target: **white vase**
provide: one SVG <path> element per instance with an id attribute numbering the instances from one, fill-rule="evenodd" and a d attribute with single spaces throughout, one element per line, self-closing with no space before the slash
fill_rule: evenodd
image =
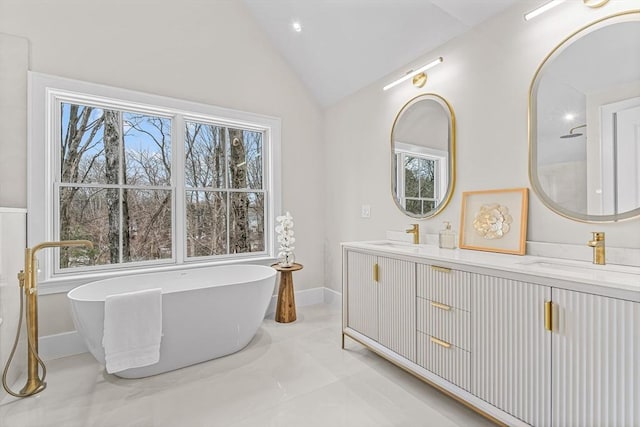
<path id="1" fill-rule="evenodd" d="M 291 251 L 283 251 L 278 254 L 278 264 L 283 267 L 290 267 L 294 265 L 295 261 L 295 256 L 293 252 Z"/>

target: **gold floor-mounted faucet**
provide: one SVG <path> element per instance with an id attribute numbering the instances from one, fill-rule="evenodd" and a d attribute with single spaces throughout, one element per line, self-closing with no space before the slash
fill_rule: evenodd
<path id="1" fill-rule="evenodd" d="M 413 244 L 419 244 L 419 224 L 412 224 L 412 228 L 406 230 L 406 233 L 414 235 L 413 236 Z"/>
<path id="2" fill-rule="evenodd" d="M 38 329 L 36 253 L 43 248 L 62 247 L 85 246 L 93 249 L 93 242 L 86 240 L 67 240 L 65 241 L 43 242 L 25 250 L 25 269 L 18 274 L 19 286 L 24 289 L 24 294 L 26 298 L 26 319 L 28 350 L 27 355 L 27 383 L 19 393 L 10 391 L 6 383 L 6 376 L 19 338 L 20 326 L 19 326 L 13 348 L 4 370 L 2 378 L 4 388 L 11 395 L 17 397 L 28 397 L 45 389 L 46 368 L 38 353 Z M 42 378 L 40 378 L 38 365 L 42 366 Z"/>
<path id="3" fill-rule="evenodd" d="M 605 232 L 593 232 L 593 239 L 587 242 L 588 246 L 593 248 L 593 264 L 603 265 L 606 264 L 605 257 Z"/>

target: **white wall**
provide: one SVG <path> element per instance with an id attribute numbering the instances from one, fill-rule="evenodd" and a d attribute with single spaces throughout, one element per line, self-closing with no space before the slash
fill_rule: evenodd
<path id="1" fill-rule="evenodd" d="M 323 249 L 323 188 L 322 112 L 308 91 L 272 46 L 239 0 L 200 1 L 114 0 L 107 1 L 61 0 L 53 2 L 34 0 L 2 0 L 0 7 L 0 32 L 28 39 L 30 49 L 30 70 L 65 77 L 278 117 L 282 118 L 282 208 L 295 216 L 296 258 L 306 267 L 295 276 L 296 290 L 320 286 L 324 284 Z M 12 205 L 25 207 L 26 137 L 24 133 L 20 138 L 0 139 L 1 156 L 15 149 L 17 160 L 4 165 L 0 181 L 3 188 L 11 182 L 20 189 L 19 197 L 12 197 Z M 45 295 L 40 297 L 41 330 L 50 334 L 72 329 L 67 302 L 63 297 Z M 27 95 L 25 90 L 11 96 L 23 101 Z"/>
<path id="2" fill-rule="evenodd" d="M 0 206 L 5 206 L 0 208 L 0 319 L 0 369 L 4 368 L 12 346 L 19 320 L 19 306 L 20 290 L 16 276 L 17 272 L 22 268 L 25 242 L 25 213 L 15 207 L 24 207 L 26 191 L 26 172 L 24 168 L 16 170 L 13 165 L 26 163 L 26 152 L 24 145 L 26 130 L 26 99 L 28 56 L 28 43 L 24 39 L 0 33 Z M 26 369 L 26 344 L 22 342 L 14 357 L 14 361 L 7 377 L 8 383 L 12 387 L 15 380 Z M 6 394 L 0 386 L 0 401 Z M 26 336 L 23 328 L 22 339 Z"/>
<path id="3" fill-rule="evenodd" d="M 619 11 L 638 8 L 638 0 L 617 0 L 600 9 L 587 9 L 580 0 L 567 2 L 529 22 L 523 21 L 523 14 L 539 5 L 539 1 L 520 2 L 467 34 L 449 42 L 400 69 L 396 73 L 360 91 L 327 110 L 325 114 L 325 149 L 327 174 L 326 199 L 326 278 L 328 286 L 336 290 L 341 288 L 341 262 L 340 241 L 385 238 L 384 230 L 402 230 L 415 220 L 401 214 L 392 201 L 390 193 L 389 136 L 394 116 L 407 100 L 422 92 L 436 93 L 449 100 L 455 112 L 457 123 L 457 183 L 452 201 L 444 211 L 433 219 L 419 221 L 423 232 L 434 233 L 442 228 L 442 221 L 450 221 L 459 228 L 462 191 L 520 187 L 530 187 L 528 175 L 528 140 L 527 117 L 529 87 L 535 71 L 550 51 L 567 36 L 592 21 Z M 531 190 L 529 208 L 528 237 L 530 241 L 585 244 L 594 230 L 606 231 L 609 246 L 640 248 L 640 218 L 614 224 L 587 224 L 570 220 L 557 215 L 543 205 Z M 410 69 L 428 62 L 439 56 L 444 57 L 444 63 L 430 70 L 428 84 L 418 91 L 408 83 L 384 92 L 382 86 Z M 359 218 L 361 204 L 371 204 L 371 218 Z"/>
<path id="4" fill-rule="evenodd" d="M 2 33 L 0 28 L 0 206 L 11 207 L 26 207 L 26 148 L 25 144 L 27 127 L 27 98 L 28 40 Z M 0 20 L 3 15 L 3 10 L 0 6 Z M 19 165 L 24 167 L 15 167 Z"/>
<path id="5" fill-rule="evenodd" d="M 20 295 L 21 289 L 18 283 L 17 274 L 23 266 L 25 239 L 26 210 L 22 209 L 0 207 L 0 354 L 0 371 L 4 368 L 14 343 L 18 324 L 23 320 L 19 318 L 20 306 Z M 13 388 L 16 380 L 26 369 L 26 351 L 27 347 L 25 330 L 23 327 L 20 337 L 20 341 L 7 376 L 7 384 Z M 4 389 L 0 386 L 0 402 L 6 395 Z M 23 384 L 15 388 L 19 390 Z"/>

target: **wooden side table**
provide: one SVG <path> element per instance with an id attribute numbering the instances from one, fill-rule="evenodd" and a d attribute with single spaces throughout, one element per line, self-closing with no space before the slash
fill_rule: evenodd
<path id="1" fill-rule="evenodd" d="M 275 321 L 281 323 L 289 323 L 296 320 L 296 311 L 293 284 L 292 272 L 303 269 L 303 265 L 296 263 L 290 267 L 283 267 L 276 263 L 272 265 L 273 268 L 280 272 L 280 279 L 275 317 Z"/>

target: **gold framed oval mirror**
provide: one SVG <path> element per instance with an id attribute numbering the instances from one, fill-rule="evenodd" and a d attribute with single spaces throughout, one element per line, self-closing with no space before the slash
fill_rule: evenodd
<path id="1" fill-rule="evenodd" d="M 529 175 L 533 189 L 547 207 L 564 217 L 587 222 L 607 222 L 623 220 L 640 215 L 640 10 L 632 10 L 601 19 L 580 29 L 560 43 L 544 60 L 536 72 L 530 87 L 529 102 Z"/>
<path id="2" fill-rule="evenodd" d="M 455 115 L 449 103 L 439 95 L 429 93 L 416 96 L 410 100 L 401 108 L 394 121 L 391 132 L 391 190 L 393 199 L 399 209 L 409 216 L 416 218 L 428 218 L 437 215 L 449 202 L 453 193 L 455 181 Z"/>

